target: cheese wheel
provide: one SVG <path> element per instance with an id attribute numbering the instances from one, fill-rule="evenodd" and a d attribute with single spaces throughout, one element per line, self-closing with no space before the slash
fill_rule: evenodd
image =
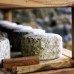
<path id="1" fill-rule="evenodd" d="M 21 48 L 21 42 L 22 36 L 27 35 L 25 34 L 33 33 L 31 32 L 27 29 L 21 29 L 23 30 L 19 29 L 19 30 L 15 30 L 11 33 L 8 35 L 10 42 L 12 46 L 12 50 L 17 50 L 18 52 Z M 19 46 L 19 47 L 18 48 L 18 46 Z"/>
<path id="2" fill-rule="evenodd" d="M 22 51 L 21 49 L 23 56 L 31 56 L 38 55 L 40 58 L 40 60 L 45 60 L 54 59 L 60 57 L 62 49 L 62 37 L 60 35 L 54 34 L 46 34 L 48 33 L 42 35 L 38 34 L 39 35 L 35 34 L 37 35 L 32 34 L 28 34 L 23 37 L 22 40 Z"/>
<path id="3" fill-rule="evenodd" d="M 10 57 L 10 44 L 8 39 L 3 37 L 0 37 L 0 61 L 1 63 L 2 59 L 9 59 Z"/>
<path id="4" fill-rule="evenodd" d="M 39 29 L 30 29 L 26 28 L 28 29 L 22 29 L 16 30 L 15 29 L 13 33 L 9 35 L 9 39 L 11 43 L 12 47 L 12 49 L 16 50 L 20 50 L 21 48 L 22 42 L 21 41 L 23 36 L 24 38 L 24 35 L 29 34 L 44 34 L 45 32 L 45 30 Z M 16 46 L 16 44 L 17 44 L 17 45 Z M 19 46 L 19 47 L 18 48 L 18 46 Z"/>

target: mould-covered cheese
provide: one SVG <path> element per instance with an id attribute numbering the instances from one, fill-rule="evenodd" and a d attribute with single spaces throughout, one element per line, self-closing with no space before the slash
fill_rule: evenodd
<path id="1" fill-rule="evenodd" d="M 21 48 L 21 42 L 22 36 L 27 35 L 25 34 L 33 33 L 31 32 L 30 31 L 26 29 L 27 30 L 13 30 L 15 31 L 9 34 L 8 35 L 10 42 L 11 45 L 13 50 L 20 50 Z"/>
<path id="2" fill-rule="evenodd" d="M 3 37 L 0 37 L 0 61 L 1 63 L 2 59 L 6 59 L 10 58 L 10 44 L 8 39 Z"/>
<path id="3" fill-rule="evenodd" d="M 16 30 L 15 29 L 13 33 L 9 35 L 9 39 L 11 43 L 12 47 L 12 49 L 16 50 L 20 50 L 21 48 L 22 42 L 21 41 L 23 36 L 24 38 L 24 35 L 29 34 L 44 34 L 45 32 L 45 30 L 39 29 L 32 29 L 26 28 L 28 29 L 22 29 Z M 23 41 L 24 41 L 24 40 L 23 39 Z M 18 46 L 19 46 L 19 47 L 18 48 Z"/>
<path id="4" fill-rule="evenodd" d="M 40 59 L 41 60 L 45 60 L 54 59 L 60 57 L 62 49 L 62 37 L 56 34 L 47 34 L 39 35 L 41 34 L 36 35 L 32 34 L 29 34 L 25 35 L 22 39 L 22 51 L 21 49 L 23 56 L 30 56 L 39 55 Z"/>

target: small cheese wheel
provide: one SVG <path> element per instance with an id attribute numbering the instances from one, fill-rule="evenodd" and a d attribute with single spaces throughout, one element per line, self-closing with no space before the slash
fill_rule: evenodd
<path id="1" fill-rule="evenodd" d="M 60 57 L 62 49 L 62 37 L 60 35 L 54 34 L 46 34 L 46 33 L 42 35 L 38 34 L 39 35 L 35 34 L 37 35 L 32 34 L 28 34 L 23 37 L 21 43 L 22 41 L 22 49 L 21 47 L 22 51 L 21 49 L 23 56 L 31 56 L 38 55 L 40 58 L 40 60 L 45 60 L 54 59 Z"/>
<path id="2" fill-rule="evenodd" d="M 0 61 L 1 63 L 2 59 L 9 59 L 10 57 L 10 43 L 8 39 L 4 37 L 0 37 Z"/>

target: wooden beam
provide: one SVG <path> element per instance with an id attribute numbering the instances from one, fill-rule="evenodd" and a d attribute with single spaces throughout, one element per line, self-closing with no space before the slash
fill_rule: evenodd
<path id="1" fill-rule="evenodd" d="M 11 7 L 10 8 L 15 8 L 17 4 L 17 8 L 20 8 L 21 7 L 21 8 L 30 7 L 31 8 L 31 7 L 65 7 L 65 6 L 73 6 L 74 3 L 74 0 L 56 0 L 56 1 L 55 0 L 0 0 L 0 4 L 2 6 L 3 3 L 3 6 L 4 6 L 4 4 L 10 4 L 10 5 L 14 5 Z M 7 8 L 8 7 L 9 8 L 9 6 L 3 8 Z M 15 6 L 15 7 L 14 6 Z"/>
<path id="2" fill-rule="evenodd" d="M 39 57 L 37 56 L 33 56 L 31 57 L 23 57 L 10 59 L 4 59 L 3 62 L 3 68 L 10 68 L 19 66 L 23 66 L 24 64 L 24 66 L 31 65 L 39 64 Z"/>
<path id="3" fill-rule="evenodd" d="M 72 58 L 72 51 L 64 48 L 63 47 L 62 54 L 63 55 L 69 58 Z"/>
<path id="4" fill-rule="evenodd" d="M 4 10 L 4 20 L 11 21 L 12 21 L 12 11 L 10 10 Z"/>
<path id="5" fill-rule="evenodd" d="M 72 7 L 72 57 L 74 60 L 74 7 Z"/>

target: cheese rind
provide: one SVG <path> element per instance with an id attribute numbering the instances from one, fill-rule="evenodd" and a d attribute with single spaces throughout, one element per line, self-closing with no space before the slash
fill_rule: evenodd
<path id="1" fill-rule="evenodd" d="M 10 44 L 8 39 L 3 37 L 0 37 L 0 61 L 1 63 L 2 59 L 6 59 L 10 58 Z"/>
<path id="2" fill-rule="evenodd" d="M 26 29 L 14 30 L 15 31 L 9 34 L 9 39 L 11 43 L 12 47 L 12 49 L 17 50 L 21 50 L 21 46 L 22 47 L 21 45 L 23 44 L 21 41 L 23 36 L 24 38 L 24 35 L 29 34 L 44 34 L 45 32 L 45 30 L 39 29 L 27 29 L 29 28 Z M 24 41 L 24 40 L 23 39 L 23 41 Z M 18 48 L 18 46 L 19 46 L 19 47 Z"/>
<path id="3" fill-rule="evenodd" d="M 23 56 L 30 56 L 39 55 L 40 59 L 41 60 L 45 60 L 54 59 L 60 57 L 62 50 L 62 37 L 56 34 L 44 34 L 42 35 L 38 34 L 40 35 L 28 34 L 24 36 L 22 40 L 22 52 Z"/>

